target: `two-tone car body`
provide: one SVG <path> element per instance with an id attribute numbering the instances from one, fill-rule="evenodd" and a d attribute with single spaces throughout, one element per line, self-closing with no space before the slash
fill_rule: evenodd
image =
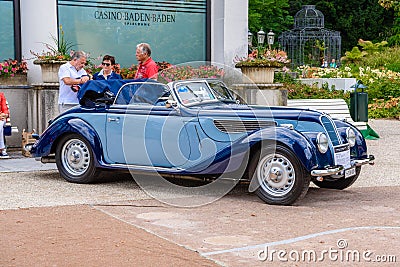
<path id="1" fill-rule="evenodd" d="M 308 190 L 310 181 L 321 187 L 340 189 L 348 188 L 358 177 L 363 164 L 373 164 L 373 156 L 368 155 L 366 143 L 358 129 L 346 122 L 333 119 L 328 115 L 316 111 L 283 107 L 250 106 L 242 103 L 222 81 L 209 79 L 198 79 L 173 82 L 167 85 L 150 80 L 126 81 L 91 81 L 79 91 L 80 105 L 60 115 L 52 121 L 31 149 L 31 153 L 43 162 L 56 162 L 59 172 L 67 181 L 79 183 L 95 182 L 102 169 L 125 169 L 137 174 L 149 173 L 177 177 L 192 177 L 209 180 L 228 179 L 249 183 L 250 191 L 254 191 L 265 203 L 288 205 L 302 198 Z"/>

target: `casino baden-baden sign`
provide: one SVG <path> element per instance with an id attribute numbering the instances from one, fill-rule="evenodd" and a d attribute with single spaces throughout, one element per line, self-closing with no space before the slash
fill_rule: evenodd
<path id="1" fill-rule="evenodd" d="M 118 21 L 123 22 L 124 25 L 146 26 L 150 26 L 151 23 L 176 23 L 176 15 L 174 14 L 155 13 L 133 12 L 109 11 L 99 10 L 94 11 L 94 18 L 100 20 L 105 20 Z"/>
<path id="2" fill-rule="evenodd" d="M 126 1 L 118 0 L 96 1 L 82 0 L 78 1 L 66 0 L 58 0 L 58 6 L 59 24 L 63 26 L 65 36 L 70 43 L 78 44 L 76 49 L 79 49 L 90 52 L 92 57 L 108 54 L 114 55 L 122 67 L 127 67 L 137 62 L 135 57 L 136 43 L 147 42 L 153 47 L 152 56 L 155 61 L 166 61 L 173 64 L 177 64 L 192 61 L 206 61 L 207 33 L 207 0 L 171 0 L 167 1 L 155 0 L 136 0 Z"/>

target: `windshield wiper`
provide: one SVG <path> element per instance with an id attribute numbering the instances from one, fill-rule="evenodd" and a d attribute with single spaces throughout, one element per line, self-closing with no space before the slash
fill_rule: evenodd
<path id="1" fill-rule="evenodd" d="M 190 92 L 191 93 L 192 93 L 199 102 L 202 102 L 203 100 L 200 96 L 195 93 L 189 86 L 186 86 L 187 88 Z"/>

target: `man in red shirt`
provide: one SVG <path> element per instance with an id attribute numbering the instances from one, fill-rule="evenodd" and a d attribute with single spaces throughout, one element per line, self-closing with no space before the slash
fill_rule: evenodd
<path id="1" fill-rule="evenodd" d="M 135 79 L 146 78 L 157 79 L 158 67 L 151 57 L 151 49 L 149 44 L 145 43 L 141 43 L 136 46 L 136 57 L 139 62 L 139 64 L 135 77 Z"/>

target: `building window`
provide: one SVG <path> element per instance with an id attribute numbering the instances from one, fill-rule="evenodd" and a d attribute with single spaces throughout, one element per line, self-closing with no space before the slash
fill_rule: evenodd
<path id="1" fill-rule="evenodd" d="M 0 57 L 0 61 L 11 58 L 14 59 L 15 57 L 15 52 L 14 35 L 15 37 L 14 28 L 14 13 L 13 0 L 0 0 Z"/>
<path id="2" fill-rule="evenodd" d="M 90 52 L 92 58 L 108 54 L 114 55 L 123 68 L 137 63 L 135 56 L 136 44 L 144 42 L 149 43 L 152 48 L 152 56 L 155 61 L 164 61 L 174 64 L 195 61 L 205 61 L 207 57 L 207 0 L 180 0 L 170 1 L 148 0 L 136 1 L 132 0 L 120 1 L 113 0 L 103 1 L 92 1 L 86 0 L 76 1 L 58 0 L 58 6 L 59 24 L 62 28 L 66 39 L 77 45 L 73 48 Z"/>

